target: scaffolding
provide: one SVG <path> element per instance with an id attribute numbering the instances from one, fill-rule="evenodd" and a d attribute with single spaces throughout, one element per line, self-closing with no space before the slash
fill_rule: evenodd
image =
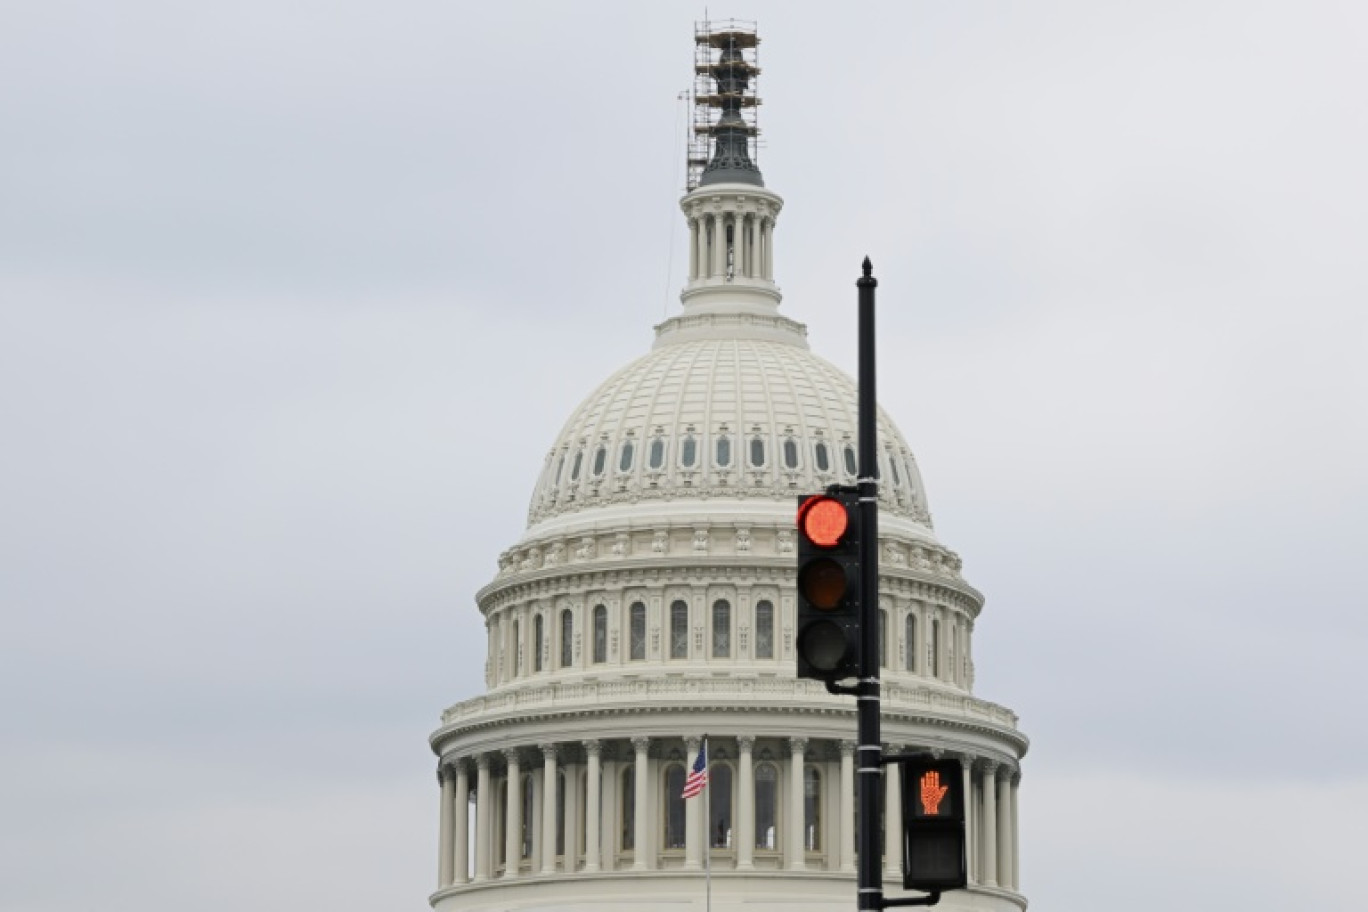
<path id="1" fill-rule="evenodd" d="M 687 172 L 686 190 L 691 191 L 699 186 L 703 173 L 713 154 L 713 141 L 725 108 L 741 118 L 741 124 L 731 123 L 726 127 L 729 132 L 744 131 L 750 160 L 758 164 L 759 132 L 757 113 L 761 101 L 757 93 L 759 40 L 755 21 L 730 20 L 695 22 L 694 80 L 689 94 L 692 103 L 691 132 L 686 152 Z"/>

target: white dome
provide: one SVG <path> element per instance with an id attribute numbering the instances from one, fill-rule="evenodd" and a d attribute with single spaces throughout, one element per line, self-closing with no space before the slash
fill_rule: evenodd
<path id="1" fill-rule="evenodd" d="M 803 325 L 776 315 L 702 314 L 677 317 L 658 326 L 655 350 L 611 375 L 572 413 L 549 452 L 530 504 L 528 539 L 591 517 L 573 515 L 610 508 L 615 517 L 636 503 L 658 515 L 663 502 L 675 502 L 676 510 L 717 512 L 719 501 L 767 501 L 789 511 L 797 495 L 818 491 L 833 483 L 854 484 L 857 441 L 857 397 L 852 379 L 808 350 Z M 880 411 L 878 434 L 881 515 L 902 519 L 895 524 L 919 538 L 932 538 L 926 498 L 913 455 L 892 420 Z"/>

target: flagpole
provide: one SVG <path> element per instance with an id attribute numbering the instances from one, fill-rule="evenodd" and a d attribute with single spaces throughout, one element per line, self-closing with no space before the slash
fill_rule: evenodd
<path id="1" fill-rule="evenodd" d="M 705 823 L 704 828 L 705 850 L 705 892 L 706 912 L 711 912 L 711 879 L 710 875 L 711 837 L 710 798 L 711 778 L 710 769 L 703 790 Z M 707 758 L 707 740 L 705 735 L 702 748 L 707 762 L 710 767 L 710 758 Z"/>

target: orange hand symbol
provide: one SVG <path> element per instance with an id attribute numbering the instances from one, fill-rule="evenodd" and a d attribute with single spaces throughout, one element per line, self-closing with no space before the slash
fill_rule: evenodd
<path id="1" fill-rule="evenodd" d="M 940 785 L 939 771 L 932 770 L 923 775 L 921 782 L 921 801 L 926 815 L 937 816 L 939 805 L 947 792 L 949 787 Z"/>

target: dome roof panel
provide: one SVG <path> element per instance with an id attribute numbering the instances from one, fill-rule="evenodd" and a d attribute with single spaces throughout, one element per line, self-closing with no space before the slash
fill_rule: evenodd
<path id="1" fill-rule="evenodd" d="M 613 374 L 576 409 L 553 444 L 529 508 L 529 526 L 560 516 L 623 503 L 691 498 L 713 503 L 719 499 L 770 500 L 789 506 L 796 495 L 837 483 L 854 483 L 844 450 L 857 444 L 857 407 L 854 381 L 802 345 L 771 338 L 694 338 L 657 348 Z M 929 511 L 912 455 L 896 426 L 879 410 L 881 508 L 930 529 Z"/>

